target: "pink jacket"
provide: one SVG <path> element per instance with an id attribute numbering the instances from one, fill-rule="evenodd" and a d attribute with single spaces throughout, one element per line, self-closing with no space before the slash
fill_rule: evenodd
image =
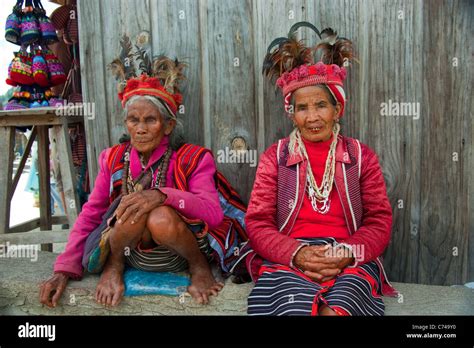
<path id="1" fill-rule="evenodd" d="M 216 166 L 213 158 L 209 153 L 204 156 L 189 180 L 189 191 L 185 192 L 174 188 L 173 179 L 174 163 L 176 159 L 176 152 L 172 153 L 167 174 L 166 187 L 161 189 L 168 197 L 163 204 L 172 207 L 187 217 L 193 219 L 200 219 L 208 224 L 209 229 L 213 229 L 219 226 L 223 219 L 223 213 L 219 202 L 218 193 L 215 187 L 214 175 L 216 171 Z M 99 172 L 92 192 L 88 201 L 84 206 L 70 233 L 65 251 L 57 257 L 54 267 L 54 272 L 65 272 L 76 278 L 81 278 L 83 274 L 82 259 L 84 251 L 85 242 L 88 236 L 102 221 L 103 214 L 107 211 L 109 204 L 109 196 L 111 192 L 111 176 L 107 164 L 107 160 L 110 148 L 103 150 L 99 157 Z M 130 165 L 132 177 L 136 178 L 141 172 L 141 166 L 138 152 L 133 148 L 130 154 Z M 169 142 L 166 136 L 161 143 L 155 150 L 149 160 L 147 168 L 153 164 L 164 152 Z M 180 204 L 183 200 L 186 204 Z"/>

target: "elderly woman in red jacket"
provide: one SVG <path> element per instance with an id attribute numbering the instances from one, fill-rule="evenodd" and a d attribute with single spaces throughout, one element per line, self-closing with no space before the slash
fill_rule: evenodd
<path id="1" fill-rule="evenodd" d="M 314 52 L 323 52 L 321 61 L 315 64 L 312 51 L 294 39 L 294 32 L 301 24 L 290 29 L 289 38 L 277 39 L 278 49 L 271 51 L 274 45 L 270 45 L 263 69 L 268 77 L 277 77 L 277 85 L 282 89 L 286 109 L 295 126 L 290 136 L 272 145 L 261 157 L 246 217 L 246 225 L 253 252 L 247 256 L 247 266 L 256 284 L 248 299 L 248 314 L 253 315 L 384 315 L 383 295 L 392 295 L 396 292 L 387 281 L 380 257 L 390 240 L 392 219 L 391 207 L 387 197 L 383 175 L 375 153 L 367 146 L 354 139 L 340 135 L 339 120 L 343 113 L 345 101 L 343 83 L 346 73 L 344 65 L 351 57 L 351 41 L 339 38 L 329 27 L 320 34 L 323 39 Z M 313 25 L 307 24 L 320 35 Z"/>

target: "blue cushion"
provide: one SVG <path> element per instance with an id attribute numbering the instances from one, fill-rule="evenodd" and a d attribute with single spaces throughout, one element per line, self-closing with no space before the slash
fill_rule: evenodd
<path id="1" fill-rule="evenodd" d="M 124 296 L 156 295 L 161 295 L 178 296 L 186 291 L 187 288 L 190 284 L 190 279 L 186 276 L 169 272 L 149 272 L 127 267 L 124 273 L 125 292 Z"/>

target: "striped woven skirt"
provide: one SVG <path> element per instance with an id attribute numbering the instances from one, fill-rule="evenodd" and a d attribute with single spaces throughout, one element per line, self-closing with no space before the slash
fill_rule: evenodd
<path id="1" fill-rule="evenodd" d="M 126 263 L 133 268 L 145 271 L 156 272 L 180 272 L 188 269 L 188 263 L 186 259 L 162 245 L 158 245 L 151 249 L 143 250 L 139 247 L 138 247 L 131 251 L 130 255 L 126 256 Z M 197 243 L 201 251 L 207 258 L 209 262 L 213 260 L 212 251 L 207 236 L 201 238 L 197 238 Z"/>
<path id="2" fill-rule="evenodd" d="M 171 250 L 161 245 L 157 245 L 150 249 L 143 250 L 139 245 L 134 249 L 125 258 L 127 264 L 133 268 L 145 271 L 158 272 L 180 272 L 188 269 L 188 263 L 185 258 L 175 253 Z M 197 221 L 188 219 L 182 215 L 179 214 L 182 219 L 186 223 L 188 228 L 196 238 L 198 247 L 210 263 L 213 259 L 213 250 L 210 245 L 206 232 L 202 233 L 205 228 L 204 224 Z"/>
<path id="3" fill-rule="evenodd" d="M 312 280 L 304 274 L 290 267 L 265 261 L 260 270 L 260 275 L 248 299 L 248 315 L 318 315 L 318 311 L 321 305 L 326 305 L 340 315 L 365 316 L 382 316 L 385 308 L 382 298 L 382 271 L 377 263 L 373 261 L 353 268 L 347 267 L 336 277 L 329 281 L 320 284 Z M 311 245 L 332 244 L 336 241 L 332 238 L 315 238 L 313 239 L 297 239 Z"/>

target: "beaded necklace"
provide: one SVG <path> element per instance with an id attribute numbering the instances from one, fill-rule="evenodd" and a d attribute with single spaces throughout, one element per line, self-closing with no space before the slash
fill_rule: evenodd
<path id="1" fill-rule="evenodd" d="M 132 192 L 136 192 L 151 188 L 165 187 L 166 181 L 166 176 L 172 151 L 169 146 L 161 158 L 147 170 L 142 170 L 142 171 L 136 180 L 133 180 L 130 167 L 130 146 L 126 151 L 124 155 L 124 166 L 122 176 L 122 185 L 121 192 L 123 196 Z M 153 179 L 153 175 L 157 168 L 157 174 L 154 181 Z"/>
<path id="2" fill-rule="evenodd" d="M 332 142 L 326 159 L 326 163 L 322 181 L 320 186 L 318 186 L 313 174 L 313 173 L 309 159 L 305 146 L 302 140 L 300 132 L 296 132 L 296 142 L 301 152 L 306 159 L 308 164 L 307 166 L 306 185 L 306 191 L 311 202 L 313 210 L 321 214 L 326 214 L 330 208 L 330 194 L 332 190 L 334 180 L 335 168 L 335 152 L 337 143 L 337 139 L 340 129 L 340 125 L 336 122 L 333 129 L 334 137 Z"/>

